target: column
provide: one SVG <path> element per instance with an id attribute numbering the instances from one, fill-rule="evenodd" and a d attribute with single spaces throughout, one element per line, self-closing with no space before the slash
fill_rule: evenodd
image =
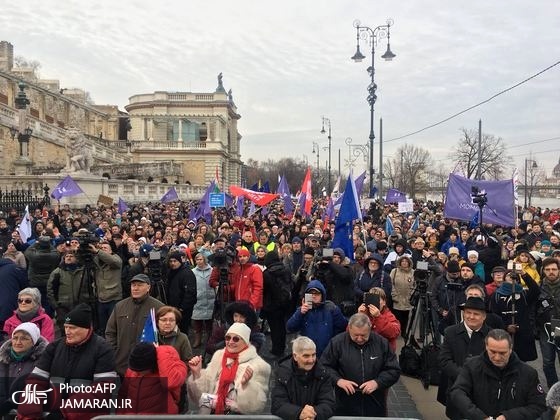
<path id="1" fill-rule="evenodd" d="M 176 141 L 180 142 L 183 142 L 182 135 L 182 120 L 183 119 L 179 118 L 179 122 L 178 127 L 179 127 L 178 140 Z"/>

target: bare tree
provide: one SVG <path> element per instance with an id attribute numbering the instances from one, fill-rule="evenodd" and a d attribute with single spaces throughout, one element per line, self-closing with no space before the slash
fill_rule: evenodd
<path id="1" fill-rule="evenodd" d="M 428 186 L 426 175 L 426 171 L 431 165 L 432 160 L 429 151 L 422 148 L 407 144 L 397 149 L 396 157 L 384 164 L 384 173 L 389 179 L 393 186 L 397 186 L 400 191 L 405 192 L 411 197 L 415 197 L 417 193 L 426 191 Z"/>
<path id="2" fill-rule="evenodd" d="M 506 154 L 506 146 L 501 137 L 497 137 L 491 134 L 486 134 L 482 133 L 481 144 L 481 160 L 480 175 L 481 179 L 500 179 L 503 175 L 506 169 L 510 164 L 512 160 L 511 156 Z M 452 161 L 456 164 L 462 164 L 468 178 L 472 178 L 477 174 L 478 164 L 478 130 L 469 130 L 462 128 L 462 136 L 459 141 L 454 150 L 449 156 Z"/>
<path id="3" fill-rule="evenodd" d="M 32 69 L 34 77 L 38 79 L 40 77 L 39 74 L 39 70 L 41 66 L 40 62 L 36 60 L 29 60 L 22 56 L 15 56 L 14 59 L 14 67 L 17 68 L 28 68 Z"/>
<path id="4" fill-rule="evenodd" d="M 532 199 L 537 185 L 545 183 L 546 179 L 546 174 L 543 168 L 535 160 L 529 159 L 526 161 L 526 165 L 525 169 L 526 173 L 521 175 L 524 176 L 523 183 L 526 183 L 525 188 L 525 193 L 527 196 L 529 205 L 530 207 Z"/>
<path id="5" fill-rule="evenodd" d="M 445 201 L 445 196 L 450 170 L 443 165 L 441 162 L 437 167 L 432 170 L 427 172 L 429 180 L 429 187 L 434 190 L 439 190 L 441 193 L 441 202 Z"/>

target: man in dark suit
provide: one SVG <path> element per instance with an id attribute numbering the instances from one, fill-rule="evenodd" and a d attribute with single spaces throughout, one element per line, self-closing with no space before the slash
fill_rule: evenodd
<path id="1" fill-rule="evenodd" d="M 451 419 L 455 410 L 448 405 L 448 390 L 453 384 L 457 377 L 462 366 L 467 358 L 481 354 L 485 351 L 484 338 L 491 329 L 485 324 L 486 314 L 486 306 L 483 299 L 479 297 L 469 297 L 461 308 L 463 312 L 463 322 L 457 324 L 446 328 L 444 334 L 444 339 L 439 356 L 440 366 L 442 370 L 438 389 L 437 400 L 444 405 L 446 405 L 446 413 Z"/>

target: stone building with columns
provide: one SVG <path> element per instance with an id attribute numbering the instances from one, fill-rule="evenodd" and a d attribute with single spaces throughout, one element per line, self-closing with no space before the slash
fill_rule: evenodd
<path id="1" fill-rule="evenodd" d="M 155 92 L 151 94 L 138 94 L 131 96 L 125 112 L 119 110 L 116 105 L 94 105 L 85 90 L 61 88 L 60 81 L 39 79 L 32 67 L 15 67 L 13 45 L 0 40 L 0 151 L 3 157 L 0 161 L 0 177 L 14 175 L 36 175 L 60 172 L 66 161 L 65 139 L 68 127 L 75 127 L 86 137 L 88 149 L 93 161 L 91 169 L 94 174 L 120 179 L 133 178 L 140 182 L 150 180 L 205 187 L 218 173 L 221 188 L 240 183 L 242 163 L 240 157 L 240 135 L 237 130 L 238 113 L 231 94 L 225 91 L 220 73 L 217 90 L 209 93 L 171 92 Z M 28 127 L 32 132 L 24 151 L 18 143 L 19 134 Z M 23 91 L 30 102 L 24 111 L 17 109 L 17 97 Z M 23 80 L 25 88 L 19 87 Z"/>

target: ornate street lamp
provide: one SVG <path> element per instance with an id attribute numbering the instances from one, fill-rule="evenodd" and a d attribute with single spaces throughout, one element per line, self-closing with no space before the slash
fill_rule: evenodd
<path id="1" fill-rule="evenodd" d="M 360 51 L 360 38 L 367 39 L 371 47 L 371 65 L 367 70 L 371 78 L 371 82 L 367 88 L 368 93 L 367 100 L 370 105 L 370 122 L 369 145 L 369 178 L 370 198 L 373 185 L 374 166 L 373 153 L 373 149 L 375 136 L 374 131 L 374 106 L 377 98 L 376 94 L 377 86 L 374 79 L 375 73 L 374 61 L 375 49 L 379 40 L 387 38 L 387 48 L 385 52 L 381 57 L 387 61 L 391 61 L 396 55 L 390 50 L 390 28 L 393 24 L 393 20 L 388 18 L 387 24 L 378 26 L 373 29 L 367 26 L 362 26 L 359 20 L 355 20 L 353 24 L 356 29 L 357 48 L 355 54 L 350 58 L 356 62 L 360 62 L 366 58 Z"/>
<path id="2" fill-rule="evenodd" d="M 27 86 L 21 81 L 18 85 L 19 91 L 15 99 L 15 106 L 18 110 L 19 118 L 19 128 L 13 127 L 10 128 L 10 133 L 13 141 L 17 137 L 20 147 L 20 159 L 25 158 L 26 160 L 28 153 L 28 144 L 33 131 L 30 127 L 26 127 L 26 109 L 30 102 L 26 95 L 24 90 Z"/>

